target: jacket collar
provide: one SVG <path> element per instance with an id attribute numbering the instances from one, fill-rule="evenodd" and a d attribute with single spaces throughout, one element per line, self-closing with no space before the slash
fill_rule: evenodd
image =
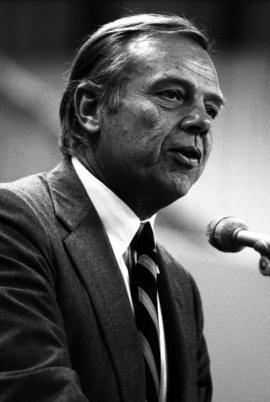
<path id="1" fill-rule="evenodd" d="M 85 219 L 91 207 L 91 203 L 83 187 L 80 182 L 74 169 L 69 159 L 65 159 L 48 174 L 48 182 L 56 215 L 69 230 L 75 230 L 78 225 Z"/>
<path id="2" fill-rule="evenodd" d="M 103 335 L 111 356 L 123 401 L 136 402 L 144 400 L 143 360 L 140 353 L 140 345 L 137 330 L 123 280 L 107 236 L 98 215 L 78 178 L 76 173 L 70 162 L 65 160 L 48 174 L 48 183 L 55 210 L 55 214 L 67 229 L 67 234 L 63 240 L 66 248 L 87 290 L 95 309 Z"/>
<path id="3" fill-rule="evenodd" d="M 160 271 L 159 290 L 161 306 L 162 310 L 166 312 L 163 316 L 165 332 L 166 344 L 168 360 L 167 364 L 168 372 L 168 400 L 174 400 L 176 394 L 179 401 L 186 400 L 185 394 L 190 396 L 189 401 L 197 400 L 196 393 L 196 388 L 187 390 L 189 379 L 193 376 L 190 372 L 190 366 L 188 354 L 188 346 L 189 344 L 188 335 L 185 330 L 188 324 L 184 322 L 185 313 L 184 313 L 186 302 L 184 292 L 180 284 L 181 281 L 175 279 L 175 270 L 180 268 L 176 267 L 176 263 L 163 247 L 158 242 L 157 246 L 158 256 L 158 264 Z M 195 393 L 192 398 L 191 392 Z"/>

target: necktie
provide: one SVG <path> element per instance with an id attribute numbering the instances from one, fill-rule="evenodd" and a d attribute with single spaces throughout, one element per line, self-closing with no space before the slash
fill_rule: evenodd
<path id="1" fill-rule="evenodd" d="M 137 263 L 132 267 L 131 274 L 131 288 L 136 320 L 138 329 L 140 335 L 145 366 L 146 392 L 146 398 L 147 402 L 154 402 L 158 401 L 160 382 L 160 358 L 159 335 L 158 313 L 157 304 L 157 279 L 158 271 L 155 244 L 151 226 L 148 221 L 144 225 L 138 236 L 137 235 L 131 245 L 137 254 Z"/>

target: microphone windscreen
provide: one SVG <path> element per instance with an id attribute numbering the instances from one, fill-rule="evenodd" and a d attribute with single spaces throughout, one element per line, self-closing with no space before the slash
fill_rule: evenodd
<path id="1" fill-rule="evenodd" d="M 221 251 L 226 252 L 237 252 L 243 249 L 244 247 L 238 243 L 235 239 L 234 234 L 236 230 L 241 229 L 248 229 L 247 225 L 246 225 L 233 216 L 228 216 L 226 217 L 218 217 L 211 221 L 207 227 L 207 232 L 208 242 L 214 247 Z"/>

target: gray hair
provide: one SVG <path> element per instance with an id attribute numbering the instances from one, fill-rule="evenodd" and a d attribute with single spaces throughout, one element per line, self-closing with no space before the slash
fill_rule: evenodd
<path id="1" fill-rule="evenodd" d="M 96 89 L 99 96 L 99 102 L 107 106 L 109 111 L 113 112 L 119 103 L 128 77 L 128 67 L 132 61 L 127 50 L 127 44 L 135 38 L 144 35 L 148 37 L 161 34 L 179 34 L 192 40 L 199 44 L 204 50 L 209 51 L 209 41 L 205 34 L 194 26 L 190 21 L 185 18 L 176 15 L 158 14 L 139 14 L 118 19 L 102 26 L 87 39 L 79 49 L 72 64 L 67 84 L 60 105 L 60 117 L 62 130 L 60 138 L 60 146 L 61 150 L 64 155 L 72 155 L 79 145 L 88 145 L 86 133 L 84 133 L 80 125 L 76 116 L 74 104 L 74 94 L 79 84 L 85 81 L 90 82 Z"/>

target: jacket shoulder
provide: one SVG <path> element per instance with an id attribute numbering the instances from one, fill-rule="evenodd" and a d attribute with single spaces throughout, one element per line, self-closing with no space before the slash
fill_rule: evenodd
<path id="1" fill-rule="evenodd" d="M 0 202 L 20 202 L 24 202 L 30 205 L 38 201 L 46 199 L 49 193 L 47 181 L 47 173 L 39 173 L 22 178 L 12 182 L 4 183 L 0 183 Z"/>
<path id="2" fill-rule="evenodd" d="M 52 220 L 54 216 L 54 210 L 50 195 L 46 177 L 46 173 L 32 175 L 9 183 L 0 183 L 0 228 L 1 236 L 7 239 L 23 237 L 24 240 L 28 239 L 32 243 L 37 245 L 40 244 L 45 248 L 50 238 L 49 233 Z"/>

